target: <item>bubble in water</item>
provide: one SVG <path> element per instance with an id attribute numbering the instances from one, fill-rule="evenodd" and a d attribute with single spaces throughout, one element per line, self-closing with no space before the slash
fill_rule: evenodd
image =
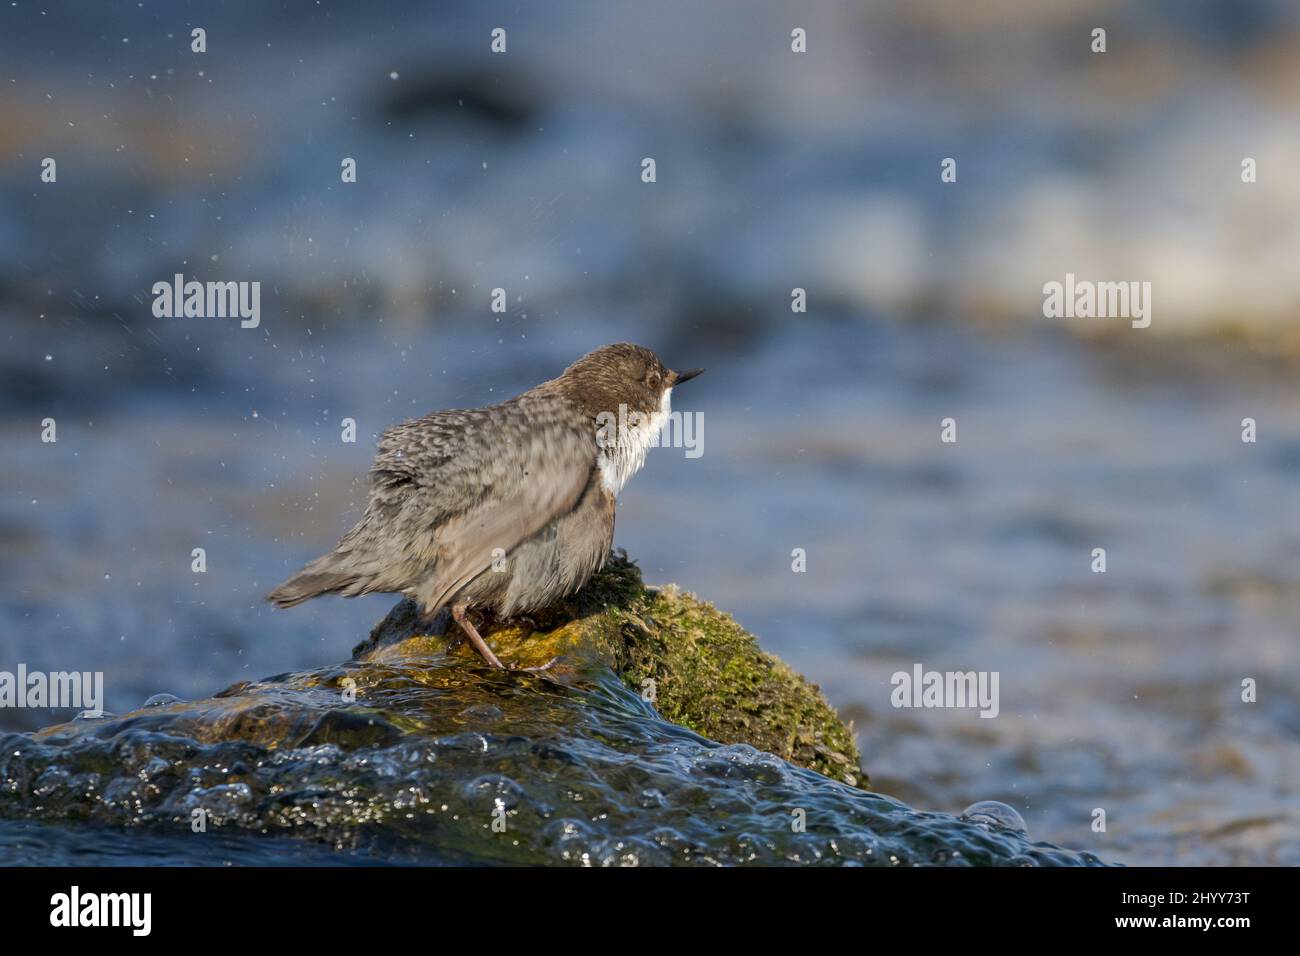
<path id="1" fill-rule="evenodd" d="M 1022 833 L 1027 833 L 1027 827 L 1021 815 L 1011 807 L 998 801 L 988 800 L 974 803 L 965 809 L 959 816 L 961 820 L 991 829 L 999 829 Z"/>
<path id="2" fill-rule="evenodd" d="M 170 704 L 183 702 L 181 698 L 167 693 L 160 693 L 151 696 L 143 703 L 142 707 L 147 708 L 165 706 Z"/>

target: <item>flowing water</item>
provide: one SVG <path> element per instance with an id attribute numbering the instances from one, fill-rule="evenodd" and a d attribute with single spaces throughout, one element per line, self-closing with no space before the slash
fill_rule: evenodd
<path id="1" fill-rule="evenodd" d="M 301 844 L 325 844 L 338 851 L 340 864 L 374 862 L 617 865 L 851 864 L 856 865 L 1092 865 L 1097 858 L 1029 841 L 1014 811 L 974 810 L 968 819 L 916 811 L 896 801 L 838 783 L 745 745 L 718 746 L 660 718 L 602 664 L 587 669 L 575 683 L 489 671 L 442 656 L 320 670 L 258 682 L 198 703 L 163 702 L 124 718 L 83 719 L 32 740 L 15 734 L 2 738 L 0 813 L 28 820 L 0 824 L 0 844 L 40 862 L 128 862 L 211 863 L 319 862 L 325 855 Z M 351 679 L 364 705 L 341 706 L 339 690 Z M 71 824 L 81 832 L 81 850 L 47 822 Z M 262 833 L 262 844 L 239 837 Z"/>

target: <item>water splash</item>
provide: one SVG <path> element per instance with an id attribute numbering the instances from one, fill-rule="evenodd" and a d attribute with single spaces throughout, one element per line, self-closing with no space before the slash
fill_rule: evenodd
<path id="1" fill-rule="evenodd" d="M 276 837 L 295 838 L 283 851 L 292 857 L 303 840 L 381 861 L 593 865 L 859 864 L 893 866 L 925 864 L 1096 865 L 1095 857 L 1028 840 L 1020 828 L 987 825 L 1020 818 L 1001 804 L 977 804 L 963 818 L 924 812 L 800 768 L 745 744 L 721 745 L 659 718 L 603 664 L 595 666 L 570 685 L 534 676 L 492 674 L 435 655 L 425 659 L 332 667 L 235 686 L 209 700 L 153 706 L 103 721 L 67 723 L 36 734 L 0 737 L 0 817 L 41 822 L 45 834 L 94 826 L 134 832 L 141 838 L 141 860 L 169 843 L 177 859 L 201 858 L 209 835 L 222 835 L 235 862 L 265 862 Z M 60 849 L 76 841 L 49 840 L 50 863 L 75 859 Z M 358 702 L 348 705 L 338 691 L 355 680 Z"/>

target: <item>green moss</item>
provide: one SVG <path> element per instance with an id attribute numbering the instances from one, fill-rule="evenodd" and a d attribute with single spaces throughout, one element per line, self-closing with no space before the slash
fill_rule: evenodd
<path id="1" fill-rule="evenodd" d="M 674 587 L 648 589 L 637 566 L 620 552 L 576 595 L 523 622 L 482 622 L 481 632 L 503 662 L 512 667 L 535 667 L 557 658 L 555 674 L 571 673 L 592 662 L 606 663 L 631 687 L 652 703 L 664 718 L 721 743 L 746 743 L 852 785 L 865 787 L 866 781 L 852 733 L 826 701 L 819 688 L 758 647 L 757 640 L 726 613 Z M 400 603 L 354 652 L 360 660 L 377 663 L 447 650 L 458 629 L 450 627 L 441 635 L 425 634 L 412 603 Z M 473 659 L 474 651 L 464 644 L 455 650 Z"/>
<path id="2" fill-rule="evenodd" d="M 655 627 L 629 630 L 630 661 L 620 674 L 635 686 L 653 679 L 658 693 L 657 707 L 665 718 L 721 742 L 744 742 L 853 785 L 866 782 L 852 734 L 824 698 L 819 688 L 758 647 L 756 639 L 726 614 L 692 596 L 669 590 L 661 591 L 648 612 Z"/>

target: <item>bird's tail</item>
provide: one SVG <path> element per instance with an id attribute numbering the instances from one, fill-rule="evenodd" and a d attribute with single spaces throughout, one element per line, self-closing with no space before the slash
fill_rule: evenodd
<path id="1" fill-rule="evenodd" d="M 346 561 L 337 552 L 331 552 L 312 561 L 296 574 L 266 595 L 266 600 L 282 608 L 292 607 L 312 598 L 325 594 L 340 593 L 351 596 L 367 591 L 368 577 L 359 575 L 343 566 Z"/>

